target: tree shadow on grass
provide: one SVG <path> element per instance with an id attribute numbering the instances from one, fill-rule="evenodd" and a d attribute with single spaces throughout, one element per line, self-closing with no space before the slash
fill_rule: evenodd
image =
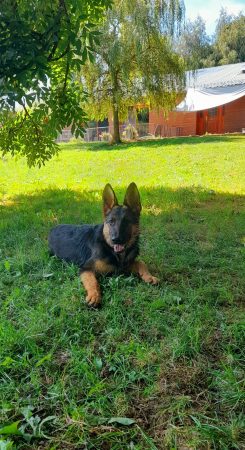
<path id="1" fill-rule="evenodd" d="M 245 215 L 244 200 L 243 196 L 196 189 L 184 189 L 172 190 L 168 188 L 163 187 L 156 189 L 140 188 L 143 207 L 141 222 L 142 235 L 141 240 L 141 252 L 144 258 L 154 271 L 158 272 L 163 280 L 178 283 L 181 274 L 188 279 L 194 276 L 200 279 L 204 276 L 202 282 L 210 276 L 216 279 L 223 274 L 230 280 L 233 276 L 236 281 L 242 276 L 243 263 L 242 259 Z M 11 205 L 1 207 L 2 224 L 0 240 L 3 259 L 14 254 L 16 247 L 21 246 L 23 251 L 33 248 L 42 242 L 44 253 L 47 248 L 47 236 L 52 227 L 61 223 L 102 223 L 102 205 L 100 193 L 94 191 L 81 193 L 66 189 L 64 190 L 45 190 L 33 195 L 21 195 L 16 197 Z M 122 202 L 126 189 L 117 190 L 118 199 Z"/>
<path id="2" fill-rule="evenodd" d="M 173 299 L 183 302 L 192 310 L 194 301 L 194 308 L 207 304 L 224 308 L 236 305 L 240 308 L 244 300 L 245 285 L 244 262 L 244 233 L 245 213 L 244 196 L 204 190 L 200 188 L 172 190 L 163 186 L 156 189 L 140 188 L 143 207 L 141 219 L 141 257 L 148 265 L 152 274 L 160 278 L 160 287 L 152 287 L 136 281 L 131 290 L 129 281 L 123 278 L 120 282 L 114 277 L 101 281 L 105 294 L 103 306 L 108 320 L 113 322 L 113 308 L 118 308 L 124 318 L 125 310 L 125 303 L 116 301 L 112 308 L 111 304 L 111 294 L 116 291 L 118 300 L 126 294 L 136 299 L 136 307 L 150 299 L 161 301 L 169 291 Z M 72 190 L 52 190 L 41 191 L 34 195 L 21 195 L 13 199 L 13 205 L 1 206 L 0 239 L 1 258 L 0 269 L 0 293 L 6 294 L 6 286 L 1 284 L 1 271 L 8 271 L 10 265 L 13 275 L 8 290 L 14 289 L 17 275 L 19 289 L 24 289 L 26 284 L 32 284 L 38 279 L 40 289 L 39 302 L 45 301 L 43 294 L 47 280 L 43 274 L 52 274 L 52 301 L 58 303 L 65 288 L 68 296 L 72 295 L 72 283 L 77 283 L 76 270 L 73 266 L 65 265 L 60 261 L 49 257 L 47 238 L 51 228 L 62 223 L 102 223 L 101 193 L 94 191 L 80 193 Z M 122 202 L 126 188 L 117 189 L 118 200 Z"/>
<path id="3" fill-rule="evenodd" d="M 173 223 L 177 214 L 179 221 L 189 219 L 190 223 L 195 220 L 200 224 L 205 221 L 207 229 L 211 229 L 213 224 L 217 220 L 219 229 L 225 231 L 227 224 L 233 225 L 235 233 L 239 233 L 239 229 L 234 226 L 237 221 L 243 220 L 245 211 L 244 196 L 227 193 L 219 193 L 212 190 L 206 190 L 199 187 L 176 189 L 171 189 L 167 187 L 151 188 L 139 187 L 143 209 L 141 217 L 144 225 L 153 226 L 161 231 L 159 225 L 163 223 Z M 99 223 L 102 219 L 102 192 L 88 190 L 81 192 L 70 189 L 45 189 L 35 194 L 17 195 L 9 202 L 0 204 L 1 217 L 3 221 L 1 239 L 4 233 L 10 234 L 12 228 L 18 228 L 19 224 L 27 222 L 29 227 L 32 222 L 46 227 L 58 223 Z M 120 203 L 122 204 L 127 186 L 115 190 Z"/>

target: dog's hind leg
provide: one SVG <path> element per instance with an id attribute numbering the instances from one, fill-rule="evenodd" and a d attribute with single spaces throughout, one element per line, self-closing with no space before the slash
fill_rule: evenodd
<path id="1" fill-rule="evenodd" d="M 92 271 L 84 271 L 80 273 L 80 278 L 87 293 L 86 300 L 89 306 L 97 307 L 99 304 L 101 300 L 101 296 L 100 287 L 95 275 Z"/>
<path id="2" fill-rule="evenodd" d="M 132 273 L 138 274 L 142 280 L 146 282 L 146 283 L 150 283 L 155 285 L 159 283 L 159 279 L 151 275 L 146 265 L 143 261 L 134 261 L 133 265 L 132 263 L 131 269 Z"/>

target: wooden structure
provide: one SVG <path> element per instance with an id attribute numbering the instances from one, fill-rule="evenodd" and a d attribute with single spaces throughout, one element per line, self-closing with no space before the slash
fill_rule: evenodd
<path id="1" fill-rule="evenodd" d="M 175 130 L 175 135 L 180 135 L 184 136 L 193 135 L 202 135 L 206 133 L 215 134 L 241 132 L 245 127 L 245 63 L 228 65 L 198 70 L 195 74 L 187 75 L 187 101 L 183 102 L 175 110 L 166 115 L 161 111 L 151 110 L 149 113 L 149 122 L 152 134 L 156 128 L 156 123 L 160 127 L 167 127 L 171 130 Z M 189 87 L 192 92 L 188 99 L 188 91 Z M 210 106 L 205 108 L 205 105 Z"/>

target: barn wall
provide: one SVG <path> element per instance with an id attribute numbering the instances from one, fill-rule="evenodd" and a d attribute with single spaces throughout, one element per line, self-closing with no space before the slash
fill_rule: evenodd
<path id="1" fill-rule="evenodd" d="M 241 132 L 242 128 L 245 128 L 245 96 L 241 98 L 225 105 L 224 106 L 225 110 L 224 111 L 224 131 L 225 133 L 230 132 Z"/>
<path id="2" fill-rule="evenodd" d="M 181 112 L 171 111 L 165 119 L 164 115 L 162 111 L 153 110 L 149 112 L 149 116 L 150 132 L 154 134 L 157 125 L 162 125 L 170 128 L 172 131 L 171 135 L 179 135 L 183 136 L 196 135 L 196 112 Z"/>

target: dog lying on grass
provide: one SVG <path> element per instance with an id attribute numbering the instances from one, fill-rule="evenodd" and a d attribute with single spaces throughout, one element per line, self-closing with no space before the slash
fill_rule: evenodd
<path id="1" fill-rule="evenodd" d="M 141 209 L 141 204 L 139 192 L 135 183 L 131 183 L 127 188 L 124 200 L 123 205 L 119 205 L 115 194 L 110 184 L 106 185 L 103 192 L 103 207 L 104 223 L 97 225 L 59 225 L 52 229 L 49 235 L 49 246 L 51 254 L 56 256 L 68 262 L 71 262 L 79 266 L 81 280 L 87 293 L 86 300 L 89 305 L 95 307 L 99 305 L 101 301 L 101 293 L 99 284 L 95 275 L 104 274 L 119 274 L 123 273 L 127 274 L 132 273 L 136 274 L 147 283 L 156 284 L 160 281 L 157 278 L 151 275 L 145 263 L 141 261 L 136 261 L 136 258 L 139 254 L 139 221 Z"/>

